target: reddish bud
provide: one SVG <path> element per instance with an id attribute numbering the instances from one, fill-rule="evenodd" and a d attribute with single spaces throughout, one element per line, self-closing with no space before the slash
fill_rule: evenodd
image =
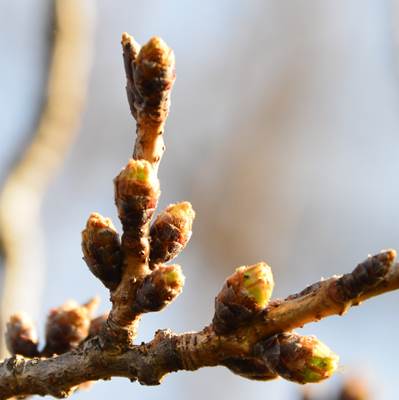
<path id="1" fill-rule="evenodd" d="M 159 311 L 172 301 L 181 293 L 184 283 L 184 276 L 183 276 L 180 265 L 170 265 L 166 266 L 162 265 L 155 269 L 151 274 L 146 277 L 137 292 L 135 306 L 139 312 Z"/>
<path id="2" fill-rule="evenodd" d="M 188 201 L 175 204 L 171 204 L 160 214 L 157 217 L 151 228 L 150 234 L 151 236 L 151 242 L 150 263 L 155 264 L 168 262 L 177 256 L 186 245 L 191 237 L 193 221 L 195 217 L 195 213 Z"/>
<path id="3" fill-rule="evenodd" d="M 119 236 L 110 219 L 102 217 L 99 213 L 92 213 L 87 222 L 86 228 L 82 233 L 82 247 L 84 258 L 90 270 L 97 278 L 101 280 L 104 285 L 111 290 L 116 288 L 121 280 L 122 268 L 122 254 L 120 244 Z"/>

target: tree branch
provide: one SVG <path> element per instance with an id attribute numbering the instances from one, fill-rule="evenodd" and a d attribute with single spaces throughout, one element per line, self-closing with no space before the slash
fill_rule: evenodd
<path id="1" fill-rule="evenodd" d="M 342 315 L 348 308 L 368 299 L 399 288 L 399 264 L 392 265 L 394 252 L 384 252 L 365 261 L 375 266 L 375 260 L 383 258 L 388 259 L 383 272 L 377 277 L 368 275 L 370 281 L 358 287 L 360 293 L 350 296 L 343 295 L 346 282 L 350 279 L 356 280 L 359 270 L 355 269 L 352 273 L 318 282 L 299 293 L 288 297 L 284 300 L 273 300 L 263 313 L 251 323 L 235 332 L 225 335 L 217 335 L 211 325 L 198 332 L 177 335 L 167 331 L 158 331 L 151 342 L 115 352 L 105 346 L 101 335 L 90 339 L 74 350 L 51 358 L 36 358 L 30 359 L 19 356 L 15 356 L 5 360 L 0 365 L 0 399 L 6 399 L 12 396 L 37 394 L 64 397 L 72 393 L 80 383 L 90 380 L 108 379 L 115 376 L 128 378 L 146 385 L 157 385 L 167 373 L 182 370 L 194 370 L 207 366 L 225 365 L 234 371 L 234 360 L 254 357 L 257 343 L 271 336 L 335 314 Z M 273 380 L 277 375 L 264 369 L 262 376 Z M 362 262 L 361 269 L 365 268 Z M 370 273 L 377 270 L 373 268 Z"/>
<path id="2" fill-rule="evenodd" d="M 121 239 L 111 221 L 97 213 L 92 213 L 82 234 L 82 250 L 89 269 L 110 290 L 112 305 L 110 314 L 91 320 L 95 300 L 80 306 L 72 301 L 50 311 L 46 326 L 46 344 L 40 352 L 33 324 L 22 314 L 14 315 L 7 324 L 7 343 L 14 356 L 0 364 L 0 400 L 13 396 L 34 394 L 66 397 L 86 382 L 120 376 L 148 385 L 157 385 L 167 373 L 180 370 L 195 370 L 205 366 L 224 366 L 245 378 L 265 381 L 280 377 L 299 383 L 318 382 L 331 376 L 337 368 L 338 356 L 313 336 L 301 336 L 291 330 L 334 314 L 342 315 L 351 307 L 371 297 L 399 288 L 399 265 L 394 263 L 396 251 L 386 250 L 363 261 L 350 273 L 318 282 L 283 300 L 270 300 L 274 285 L 272 270 L 265 262 L 239 267 L 225 282 L 215 299 L 215 313 L 211 324 L 200 331 L 178 335 L 168 331 L 158 331 L 151 343 L 134 344 L 142 313 L 158 311 L 170 304 L 183 289 L 184 277 L 180 266 L 167 263 L 175 258 L 189 241 L 195 214 L 189 202 L 170 204 L 151 224 L 160 193 L 157 171 L 163 151 L 163 129 L 169 109 L 170 92 L 175 78 L 173 52 L 160 38 L 153 38 L 141 48 L 130 35 L 124 34 L 122 38 L 129 106 L 137 124 L 137 137 L 133 156 L 115 179 L 115 201 L 123 231 Z"/>

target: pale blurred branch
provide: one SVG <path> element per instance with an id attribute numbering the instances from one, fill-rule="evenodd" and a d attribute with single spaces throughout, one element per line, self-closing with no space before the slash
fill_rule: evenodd
<path id="1" fill-rule="evenodd" d="M 11 172 L 5 183 L 0 198 L 0 237 L 5 260 L 4 284 L 2 290 L 1 316 L 5 322 L 10 313 L 22 306 L 32 311 L 37 307 L 45 278 L 44 238 L 40 218 L 40 210 L 44 194 L 51 180 L 62 165 L 66 154 L 77 133 L 86 96 L 93 39 L 93 31 L 94 1 L 55 0 L 55 29 L 51 62 L 47 87 L 47 98 L 43 108 L 39 122 L 31 143 L 19 162 Z M 0 333 L 1 340 L 0 357 L 5 355 L 4 335 Z"/>

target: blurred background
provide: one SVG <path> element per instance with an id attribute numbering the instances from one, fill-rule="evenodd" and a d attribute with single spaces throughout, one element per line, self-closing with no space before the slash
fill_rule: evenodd
<path id="1" fill-rule="evenodd" d="M 90 273 L 81 258 L 80 235 L 89 214 L 94 210 L 118 222 L 114 205 L 112 180 L 131 155 L 136 128 L 127 104 L 120 41 L 121 33 L 126 30 L 142 44 L 155 34 L 160 36 L 176 51 L 177 75 L 165 137 L 167 149 L 160 167 L 162 191 L 160 206 L 189 199 L 197 213 L 192 240 L 178 260 L 187 278 L 184 292 L 166 311 L 144 316 L 138 340 L 150 340 L 157 328 L 170 328 L 177 332 L 201 329 L 213 316 L 213 300 L 224 280 L 237 266 L 264 260 L 272 266 L 276 283 L 275 296 L 284 297 L 323 277 L 347 272 L 368 255 L 387 247 L 399 248 L 399 197 L 397 148 L 399 144 L 399 2 L 391 0 L 316 1 L 232 0 L 189 2 L 150 0 L 144 1 L 56 0 L 61 14 L 56 13 L 54 0 L 0 2 L 0 185 L 5 185 L 7 177 L 36 133 L 47 131 L 56 138 L 58 155 L 47 164 L 45 153 L 36 158 L 42 162 L 42 176 L 37 177 L 28 166 L 31 182 L 49 182 L 22 193 L 10 206 L 15 208 L 11 222 L 31 230 L 24 218 L 32 210 L 41 226 L 23 241 L 23 266 L 8 284 L 2 267 L 3 315 L 23 308 L 36 319 L 42 336 L 47 311 L 70 298 L 83 302 L 96 293 L 102 297 L 101 312 L 109 308 L 108 293 Z M 397 399 L 398 320 L 397 313 L 398 292 L 371 300 L 342 318 L 334 317 L 305 327 L 299 333 L 316 335 L 342 357 L 340 371 L 331 381 L 308 388 L 319 399 L 327 399 L 350 374 L 364 377 L 375 399 Z M 172 374 L 158 387 L 142 387 L 123 379 L 97 383 L 89 390 L 74 394 L 75 399 L 139 398 L 168 399 L 300 399 L 300 387 L 282 380 L 265 383 L 246 381 L 221 367 Z M 54 70 L 54 43 L 66 34 L 72 35 L 58 73 L 63 89 L 51 91 L 47 85 Z M 69 17 L 60 30 L 56 20 L 71 12 Z M 46 101 L 50 92 L 56 100 L 51 111 Z M 46 112 L 53 124 L 42 121 Z M 45 196 L 32 194 L 42 189 Z"/>

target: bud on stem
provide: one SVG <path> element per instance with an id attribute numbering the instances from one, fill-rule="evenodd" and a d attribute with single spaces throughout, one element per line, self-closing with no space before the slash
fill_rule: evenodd
<path id="1" fill-rule="evenodd" d="M 120 244 L 119 236 L 110 219 L 102 217 L 99 213 L 92 213 L 87 222 L 86 228 L 82 233 L 82 248 L 85 260 L 91 272 L 108 288 L 112 290 L 116 288 L 121 280 L 122 268 L 122 254 Z"/>
<path id="2" fill-rule="evenodd" d="M 265 262 L 261 262 L 250 266 L 243 266 L 236 269 L 235 273 L 228 278 L 215 300 L 215 314 L 213 320 L 213 325 L 214 329 L 217 334 L 222 334 L 230 332 L 248 321 L 260 312 L 265 309 L 270 299 L 274 286 L 274 282 L 271 269 Z"/>
<path id="3" fill-rule="evenodd" d="M 19 354 L 26 357 L 34 357 L 38 355 L 38 339 L 36 330 L 34 324 L 27 314 L 23 313 L 17 313 L 12 315 L 11 315 L 6 328 L 5 338 L 7 347 L 12 355 Z"/>
<path id="4" fill-rule="evenodd" d="M 175 258 L 187 244 L 192 234 L 192 224 L 195 217 L 195 213 L 188 201 L 175 204 L 171 204 L 157 217 L 150 230 L 151 240 L 150 262 L 152 265 L 167 262 Z"/>
<path id="5" fill-rule="evenodd" d="M 302 384 L 309 383 L 317 383 L 332 376 L 338 366 L 339 357 L 335 354 L 324 344 L 314 336 L 304 336 L 291 332 L 287 332 L 272 337 L 263 342 L 258 343 L 255 347 L 256 353 L 260 355 L 269 367 L 285 379 Z"/>
<path id="6" fill-rule="evenodd" d="M 143 229 L 150 220 L 154 212 L 159 195 L 159 181 L 153 168 L 150 163 L 145 160 L 135 160 L 131 159 L 126 166 L 114 180 L 115 186 L 115 200 L 118 210 L 119 217 L 122 223 L 124 232 L 123 242 L 127 242 L 129 239 L 136 240 L 144 235 Z"/>
<path id="7" fill-rule="evenodd" d="M 77 347 L 88 335 L 91 322 L 91 316 L 98 303 L 98 299 L 94 299 L 83 305 L 80 305 L 74 301 L 69 301 L 59 307 L 51 309 L 47 319 L 46 330 L 46 347 L 44 351 L 47 355 L 63 353 Z"/>
<path id="8" fill-rule="evenodd" d="M 185 279 L 179 265 L 163 265 L 158 267 L 151 274 L 146 277 L 137 292 L 135 306 L 137 308 L 137 312 L 148 312 L 161 310 L 177 297 L 181 293 Z"/>

